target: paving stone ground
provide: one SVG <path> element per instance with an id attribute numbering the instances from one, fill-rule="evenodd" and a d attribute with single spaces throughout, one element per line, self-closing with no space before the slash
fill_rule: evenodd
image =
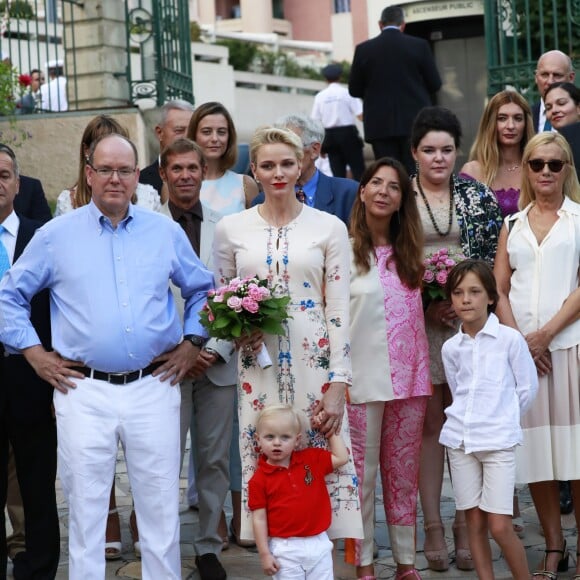
<path id="1" fill-rule="evenodd" d="M 127 473 L 123 455 L 120 450 L 117 462 L 117 502 L 122 523 L 123 558 L 106 564 L 106 580 L 141 579 L 140 561 L 133 554 L 128 526 L 128 521 L 131 508 L 131 499 Z M 544 542 L 528 489 L 525 487 L 519 491 L 520 507 L 526 527 L 526 534 L 523 540 L 531 570 L 535 569 L 543 554 Z M 222 561 L 227 571 L 229 580 L 250 580 L 266 578 L 262 573 L 257 553 L 244 549 L 232 544 L 228 550 L 222 553 Z M 385 520 L 380 486 L 378 483 L 376 501 L 376 538 L 379 554 L 374 568 L 378 579 L 394 579 L 395 572 Z M 180 515 L 181 527 L 182 579 L 187 580 L 199 580 L 195 565 L 191 541 L 197 522 L 197 513 L 189 509 L 183 501 Z M 434 572 L 427 569 L 427 564 L 423 554 L 422 513 L 418 515 L 417 567 L 423 579 L 476 578 L 476 573 L 457 570 L 452 557 L 450 570 L 444 572 Z M 67 520 L 68 511 L 57 479 L 57 495 L 61 526 L 61 559 L 56 580 L 68 579 L 67 548 L 68 535 Z M 442 512 L 448 546 L 453 558 L 453 543 L 451 527 L 454 511 L 454 500 L 447 474 L 443 485 Z M 343 553 L 339 541 L 335 555 L 335 580 L 350 580 L 356 578 L 355 569 L 343 562 Z M 510 579 L 510 573 L 497 545 L 492 541 L 495 579 L 499 580 Z M 576 553 L 577 534 L 575 529 L 574 515 L 561 516 L 571 555 Z M 575 556 L 570 558 L 571 570 L 558 576 L 562 579 L 570 578 L 574 575 Z M 185 498 L 186 479 L 181 479 L 181 495 Z M 227 504 L 225 513 L 231 517 L 231 506 Z M 9 563 L 8 578 L 12 578 Z M 182 473 L 187 473 L 186 465 Z"/>

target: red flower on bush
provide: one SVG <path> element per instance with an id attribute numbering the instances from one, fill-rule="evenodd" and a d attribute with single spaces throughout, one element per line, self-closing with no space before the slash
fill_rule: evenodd
<path id="1" fill-rule="evenodd" d="M 250 394 L 252 391 L 252 387 L 250 383 L 246 382 L 245 381 L 242 385 L 242 389 L 246 394 Z"/>
<path id="2" fill-rule="evenodd" d="M 31 76 L 27 74 L 20 74 L 18 77 L 18 81 L 21 86 L 24 87 L 29 87 L 31 84 Z"/>
<path id="3" fill-rule="evenodd" d="M 329 341 L 328 338 L 320 338 L 318 342 L 318 346 L 319 348 L 323 348 L 329 345 Z"/>

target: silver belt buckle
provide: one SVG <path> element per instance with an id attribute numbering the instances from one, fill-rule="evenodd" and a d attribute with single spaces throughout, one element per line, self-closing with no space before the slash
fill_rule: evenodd
<path id="1" fill-rule="evenodd" d="M 121 384 L 126 385 L 127 383 L 127 375 L 128 377 L 129 373 L 109 373 L 109 377 L 113 376 L 116 377 L 123 377 L 123 383 Z M 120 384 L 122 383 L 117 383 Z"/>

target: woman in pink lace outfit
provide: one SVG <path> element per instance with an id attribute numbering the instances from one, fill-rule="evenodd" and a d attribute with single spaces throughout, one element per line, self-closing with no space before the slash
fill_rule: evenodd
<path id="1" fill-rule="evenodd" d="M 397 579 L 421 578 L 415 568 L 415 528 L 421 439 L 427 399 L 431 394 L 428 348 L 421 298 L 423 231 L 410 181 L 400 162 L 384 157 L 371 165 L 363 175 L 351 217 L 350 230 L 352 238 L 350 300 L 353 382 L 349 392 L 350 403 L 348 407 L 353 455 L 358 478 L 363 514 L 364 540 L 355 540 L 355 562 L 359 579 L 374 579 L 373 556 L 374 530 L 374 494 L 377 471 L 380 464 L 384 503 L 393 556 L 397 565 Z"/>

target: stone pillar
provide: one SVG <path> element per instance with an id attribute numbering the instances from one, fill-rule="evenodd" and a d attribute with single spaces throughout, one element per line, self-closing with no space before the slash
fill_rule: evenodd
<path id="1" fill-rule="evenodd" d="M 240 0 L 242 26 L 242 30 L 247 33 L 273 33 L 273 13 L 271 0 Z"/>
<path id="2" fill-rule="evenodd" d="M 69 75 L 67 90 L 70 108 L 87 109 L 124 106 L 129 104 L 129 89 L 127 77 L 127 58 L 125 10 L 125 2 L 121 0 L 85 0 L 83 5 L 65 5 L 66 69 Z M 68 10 L 71 6 L 72 18 Z"/>
<path id="3" fill-rule="evenodd" d="M 213 27 L 215 24 L 216 17 L 215 0 L 199 0 L 197 3 L 197 11 L 193 9 L 190 2 L 190 17 L 195 19 L 196 11 L 198 20 L 201 25 L 209 25 Z"/>

